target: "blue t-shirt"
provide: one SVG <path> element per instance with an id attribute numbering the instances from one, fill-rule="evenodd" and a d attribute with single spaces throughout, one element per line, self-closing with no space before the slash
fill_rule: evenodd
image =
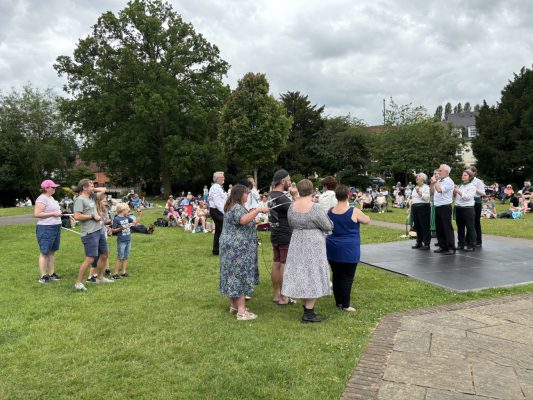
<path id="1" fill-rule="evenodd" d="M 117 237 L 117 241 L 131 241 L 131 232 L 130 228 L 132 223 L 135 220 L 130 216 L 120 216 L 118 215 L 114 217 L 112 228 L 115 229 L 120 227 L 124 227 L 124 229 L 116 233 Z"/>

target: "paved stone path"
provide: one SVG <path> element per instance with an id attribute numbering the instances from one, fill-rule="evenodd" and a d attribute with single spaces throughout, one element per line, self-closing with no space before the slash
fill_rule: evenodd
<path id="1" fill-rule="evenodd" d="M 18 216 L 0 217 L 0 226 L 5 225 L 30 224 L 34 224 L 36 223 L 36 219 L 31 215 L 20 215 Z"/>
<path id="2" fill-rule="evenodd" d="M 354 372 L 341 399 L 418 400 L 446 400 L 533 399 L 533 293 L 530 294 L 447 305 L 392 314 L 384 317 L 379 324 L 371 341 Z"/>

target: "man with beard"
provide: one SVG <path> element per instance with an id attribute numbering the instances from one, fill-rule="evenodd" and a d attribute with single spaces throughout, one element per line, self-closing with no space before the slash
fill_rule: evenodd
<path id="1" fill-rule="evenodd" d="M 269 195 L 268 205 L 270 209 L 270 215 L 269 220 L 271 224 L 271 241 L 273 249 L 273 260 L 271 277 L 274 293 L 273 302 L 279 305 L 295 304 L 293 300 L 285 296 L 281 295 L 281 291 L 285 264 L 292 232 L 287 219 L 287 213 L 292 202 L 291 196 L 286 193 L 291 188 L 291 178 L 286 170 L 282 169 L 275 172 L 272 183 L 272 190 Z"/>

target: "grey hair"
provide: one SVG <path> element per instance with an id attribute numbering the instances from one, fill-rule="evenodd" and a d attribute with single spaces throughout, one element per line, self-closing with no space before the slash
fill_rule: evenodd
<path id="1" fill-rule="evenodd" d="M 224 172 L 222 171 L 218 171 L 213 174 L 213 182 L 217 183 L 216 182 L 216 180 L 219 176 L 223 176 L 224 174 Z"/>
<path id="2" fill-rule="evenodd" d="M 426 174 L 422 172 L 420 172 L 416 175 L 419 176 L 421 176 L 425 182 L 426 180 L 427 182 L 427 178 L 428 179 Z"/>
<path id="3" fill-rule="evenodd" d="M 442 166 L 449 174 L 451 171 L 451 167 L 445 164 L 442 164 Z"/>

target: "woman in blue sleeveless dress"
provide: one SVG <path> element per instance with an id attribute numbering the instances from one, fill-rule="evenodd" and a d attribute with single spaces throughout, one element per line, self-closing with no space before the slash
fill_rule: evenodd
<path id="1" fill-rule="evenodd" d="M 332 275 L 333 291 L 337 307 L 341 308 L 343 311 L 352 312 L 357 311 L 350 305 L 350 294 L 357 265 L 360 260 L 360 223 L 368 224 L 371 219 L 360 210 L 349 206 L 348 201 L 349 190 L 346 186 L 342 185 L 336 188 L 335 193 L 338 204 L 327 212 L 334 226 L 332 234 L 326 238 L 327 258 L 332 270 Z"/>

